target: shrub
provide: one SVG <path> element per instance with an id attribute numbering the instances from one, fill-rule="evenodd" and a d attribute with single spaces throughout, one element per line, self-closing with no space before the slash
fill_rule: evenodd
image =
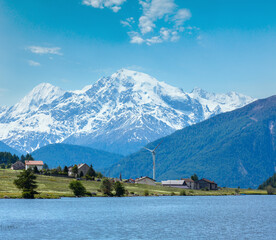
<path id="1" fill-rule="evenodd" d="M 185 190 L 181 190 L 180 192 L 180 196 L 186 196 L 187 195 Z"/>
<path id="2" fill-rule="evenodd" d="M 112 196 L 112 192 L 111 192 L 113 187 L 112 184 L 112 182 L 108 179 L 107 178 L 103 179 L 103 180 L 100 187 L 102 193 L 108 196 Z"/>
<path id="3" fill-rule="evenodd" d="M 119 182 L 115 182 L 114 185 L 115 195 L 118 197 L 120 197 L 124 195 L 126 191 L 125 190 L 124 186 Z"/>
<path id="4" fill-rule="evenodd" d="M 175 196 L 175 193 L 173 192 L 172 191 L 170 195 L 172 196 Z"/>
<path id="5" fill-rule="evenodd" d="M 270 195 L 271 195 L 275 194 L 276 190 L 276 188 L 275 190 L 272 186 L 268 185 L 270 186 L 267 186 L 266 191 L 267 189 L 267 194 Z"/>
<path id="6" fill-rule="evenodd" d="M 73 191 L 74 195 L 78 197 L 85 196 L 87 192 L 86 189 L 80 181 L 71 181 L 69 185 L 69 188 Z"/>
<path id="7" fill-rule="evenodd" d="M 144 196 L 149 196 L 149 191 L 148 190 L 144 190 Z"/>

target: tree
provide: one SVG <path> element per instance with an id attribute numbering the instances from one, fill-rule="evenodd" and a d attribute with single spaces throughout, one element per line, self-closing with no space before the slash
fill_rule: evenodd
<path id="1" fill-rule="evenodd" d="M 95 177 L 96 175 L 96 173 L 94 169 L 93 168 L 92 164 L 91 164 L 86 175 L 90 176 L 91 177 Z"/>
<path id="2" fill-rule="evenodd" d="M 105 180 L 104 178 L 100 187 L 101 190 L 103 194 L 110 196 L 112 196 L 112 191 L 111 193 L 112 189 L 112 183 L 109 179 L 105 178 Z"/>
<path id="3" fill-rule="evenodd" d="M 31 154 L 27 154 L 25 158 L 25 160 L 34 160 L 34 159 Z"/>
<path id="4" fill-rule="evenodd" d="M 126 191 L 125 190 L 124 186 L 119 182 L 115 182 L 114 186 L 115 194 L 117 197 L 120 197 L 124 195 Z"/>
<path id="5" fill-rule="evenodd" d="M 76 165 L 75 164 L 72 168 L 72 172 L 76 178 L 78 175 L 78 166 Z"/>
<path id="6" fill-rule="evenodd" d="M 103 178 L 103 174 L 100 172 L 96 172 L 96 177 L 101 178 Z"/>
<path id="7" fill-rule="evenodd" d="M 48 170 L 49 168 L 47 164 L 45 163 L 44 162 L 43 169 Z"/>
<path id="8" fill-rule="evenodd" d="M 33 172 L 36 174 L 40 173 L 39 172 L 37 167 L 36 165 L 33 169 Z"/>
<path id="9" fill-rule="evenodd" d="M 194 181 L 198 181 L 198 176 L 195 174 L 191 176 L 191 179 Z"/>
<path id="10" fill-rule="evenodd" d="M 68 174 L 68 167 L 66 165 L 63 170 L 64 173 Z"/>
<path id="11" fill-rule="evenodd" d="M 271 186 L 270 185 L 266 187 L 267 193 L 269 195 L 274 195 L 272 194 L 276 193 L 276 189 L 275 189 Z"/>
<path id="12" fill-rule="evenodd" d="M 5 169 L 5 164 L 3 163 L 1 164 L 0 165 L 1 169 Z"/>
<path id="13" fill-rule="evenodd" d="M 29 170 L 24 170 L 16 177 L 18 178 L 14 180 L 14 183 L 18 189 L 22 190 L 22 197 L 24 198 L 28 198 L 32 199 L 34 198 L 34 194 L 38 194 L 39 193 L 34 190 L 37 188 L 36 180 L 36 176 L 33 173 L 31 169 L 27 169 Z"/>
<path id="14" fill-rule="evenodd" d="M 78 197 L 85 196 L 87 192 L 86 189 L 80 181 L 79 181 L 73 180 L 75 181 L 71 181 L 69 185 L 69 188 L 73 191 L 74 195 Z"/>

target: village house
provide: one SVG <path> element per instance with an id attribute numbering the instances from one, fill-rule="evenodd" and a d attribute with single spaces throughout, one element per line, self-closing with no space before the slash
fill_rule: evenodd
<path id="1" fill-rule="evenodd" d="M 186 185 L 184 180 L 167 180 L 165 181 L 161 181 L 162 186 L 165 186 L 179 188 L 188 189 L 188 186 Z"/>
<path id="2" fill-rule="evenodd" d="M 138 184 L 145 184 L 155 186 L 155 180 L 149 177 L 145 176 L 143 177 L 142 177 L 135 179 L 135 183 Z"/>
<path id="3" fill-rule="evenodd" d="M 185 181 L 185 183 L 189 189 L 199 189 L 199 185 L 197 181 L 195 181 L 190 178 L 184 178 L 180 179 Z"/>
<path id="4" fill-rule="evenodd" d="M 79 164 L 77 165 L 78 169 L 78 176 L 85 176 L 87 173 L 89 169 L 89 166 L 87 164 L 83 163 L 81 164 Z M 70 166 L 68 169 L 68 176 L 71 177 L 75 177 L 74 173 L 72 171 L 73 166 Z"/>
<path id="5" fill-rule="evenodd" d="M 26 160 L 25 163 L 25 170 L 26 170 L 30 168 L 32 168 L 32 169 L 36 166 L 39 171 L 43 169 L 43 165 L 44 165 L 43 161 L 36 161 L 30 160 Z"/>
<path id="6" fill-rule="evenodd" d="M 173 180 L 161 181 L 162 185 L 162 186 L 166 186 L 178 188 L 189 189 L 196 189 L 194 190 L 200 189 L 217 190 L 217 184 L 213 181 L 203 178 L 201 180 L 195 181 L 189 178 L 183 178 L 180 180 Z"/>
<path id="7" fill-rule="evenodd" d="M 198 181 L 199 187 L 199 189 L 204 189 L 213 190 L 217 190 L 218 188 L 217 189 L 217 184 L 213 181 L 207 180 L 209 179 L 202 178 L 202 179 Z"/>
<path id="8" fill-rule="evenodd" d="M 126 183 L 135 183 L 135 180 L 131 178 L 124 181 Z"/>
<path id="9" fill-rule="evenodd" d="M 23 162 L 19 161 L 15 162 L 13 165 L 12 163 L 11 169 L 14 170 L 21 170 L 25 169 L 25 164 Z"/>

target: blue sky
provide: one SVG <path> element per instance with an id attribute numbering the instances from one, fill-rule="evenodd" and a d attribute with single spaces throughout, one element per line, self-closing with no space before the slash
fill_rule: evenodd
<path id="1" fill-rule="evenodd" d="M 276 93 L 276 1 L 218 0 L 48 0 L 0 0 L 0 106 L 14 104 L 34 87 L 42 82 L 48 82 L 67 90 L 80 89 L 89 84 L 93 83 L 100 77 L 109 75 L 121 68 L 127 68 L 144 72 L 172 85 L 180 87 L 185 91 L 190 91 L 196 86 L 212 92 L 222 92 L 235 91 L 259 98 L 267 97 Z"/>

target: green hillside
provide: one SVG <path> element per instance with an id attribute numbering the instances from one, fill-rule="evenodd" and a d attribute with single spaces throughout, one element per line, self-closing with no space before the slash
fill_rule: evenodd
<path id="1" fill-rule="evenodd" d="M 21 153 L 14 149 L 10 147 L 4 143 L 0 141 L 0 152 L 8 152 L 12 154 L 14 154 L 18 156 L 21 156 Z"/>
<path id="2" fill-rule="evenodd" d="M 93 164 L 93 167 L 98 171 L 103 169 L 109 167 L 115 163 L 116 163 L 123 157 L 120 155 L 111 153 L 86 147 L 74 145 L 64 144 L 52 144 L 41 148 L 31 153 L 34 159 L 44 161 L 51 168 L 59 166 L 64 167 L 65 165 L 70 166 L 76 164 L 83 163 L 87 163 L 88 165 Z"/>
<path id="3" fill-rule="evenodd" d="M 242 108 L 226 113 L 221 114 L 198 124 L 177 131 L 171 135 L 164 138 L 162 143 L 157 150 L 156 161 L 156 172 L 157 180 L 176 179 L 191 176 L 194 172 L 200 177 L 204 177 L 217 182 L 220 186 L 235 187 L 257 187 L 265 180 L 274 173 L 274 168 L 276 165 L 276 96 L 254 102 Z M 152 176 L 152 160 L 151 153 L 142 148 L 140 151 L 123 159 L 112 167 L 110 171 L 111 175 L 117 176 L 121 171 L 124 178 L 145 175 Z M 153 149 L 162 139 L 156 141 L 147 145 L 147 148 Z"/>

